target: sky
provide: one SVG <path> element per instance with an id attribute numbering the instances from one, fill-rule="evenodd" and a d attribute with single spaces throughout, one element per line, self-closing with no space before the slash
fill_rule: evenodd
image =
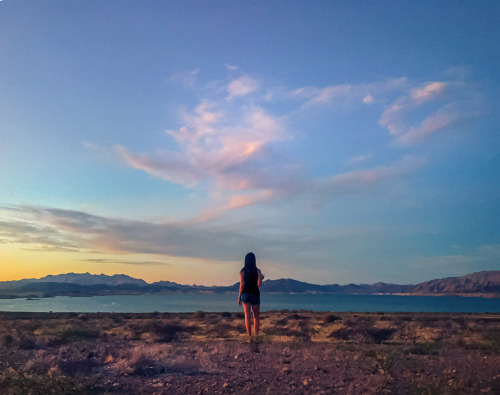
<path id="1" fill-rule="evenodd" d="M 226 285 L 237 283 L 245 254 L 252 250 L 266 279 L 292 278 L 317 284 L 390 282 L 406 284 L 500 268 L 500 23 L 499 1 L 254 1 L 0 0 L 0 282 L 62 273 L 125 274 L 151 282 L 165 280 L 187 284 Z"/>

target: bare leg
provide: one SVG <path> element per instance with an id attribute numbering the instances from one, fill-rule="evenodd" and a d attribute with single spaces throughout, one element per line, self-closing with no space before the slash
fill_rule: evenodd
<path id="1" fill-rule="evenodd" d="M 260 335 L 259 334 L 260 324 L 260 305 L 252 305 L 253 314 L 254 318 L 254 325 L 256 336 Z"/>
<path id="2" fill-rule="evenodd" d="M 252 332 L 252 305 L 248 303 L 242 303 L 244 308 L 245 319 L 245 323 L 246 329 L 248 335 L 251 336 Z"/>

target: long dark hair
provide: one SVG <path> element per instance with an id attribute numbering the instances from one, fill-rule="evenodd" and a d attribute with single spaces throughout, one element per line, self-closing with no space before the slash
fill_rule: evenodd
<path id="1" fill-rule="evenodd" d="M 244 266 L 242 270 L 243 273 L 250 274 L 257 273 L 256 260 L 256 258 L 253 252 L 249 252 L 245 257 Z"/>

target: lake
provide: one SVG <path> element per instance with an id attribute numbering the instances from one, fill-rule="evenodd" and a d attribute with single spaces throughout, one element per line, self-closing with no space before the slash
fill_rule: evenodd
<path id="1" fill-rule="evenodd" d="M 261 297 L 262 301 L 261 307 L 262 311 L 287 309 L 292 310 L 300 309 L 316 311 L 357 312 L 456 312 L 477 313 L 481 312 L 500 313 L 500 298 L 485 298 L 450 296 L 438 296 L 361 295 L 341 294 L 269 294 L 263 293 Z M 119 295 L 86 297 L 72 297 L 62 296 L 35 300 L 19 299 L 0 299 L 0 311 L 45 312 L 128 312 L 132 313 L 151 312 L 194 312 L 199 310 L 209 312 L 233 312 L 242 311 L 242 307 L 237 305 L 237 294 L 210 294 L 187 293 L 179 294 Z"/>

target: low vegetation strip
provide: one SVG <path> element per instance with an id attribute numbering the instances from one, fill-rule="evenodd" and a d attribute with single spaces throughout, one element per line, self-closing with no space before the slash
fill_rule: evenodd
<path id="1" fill-rule="evenodd" d="M 245 333 L 242 313 L 211 313 L 199 312 L 188 314 L 156 313 L 134 314 L 103 313 L 89 314 L 65 313 L 0 313 L 0 394 L 50 393 L 157 393 L 323 393 L 495 393 L 500 390 L 500 314 L 392 313 L 319 313 L 307 311 L 270 311 L 262 314 L 262 330 L 260 336 L 249 341 Z"/>

